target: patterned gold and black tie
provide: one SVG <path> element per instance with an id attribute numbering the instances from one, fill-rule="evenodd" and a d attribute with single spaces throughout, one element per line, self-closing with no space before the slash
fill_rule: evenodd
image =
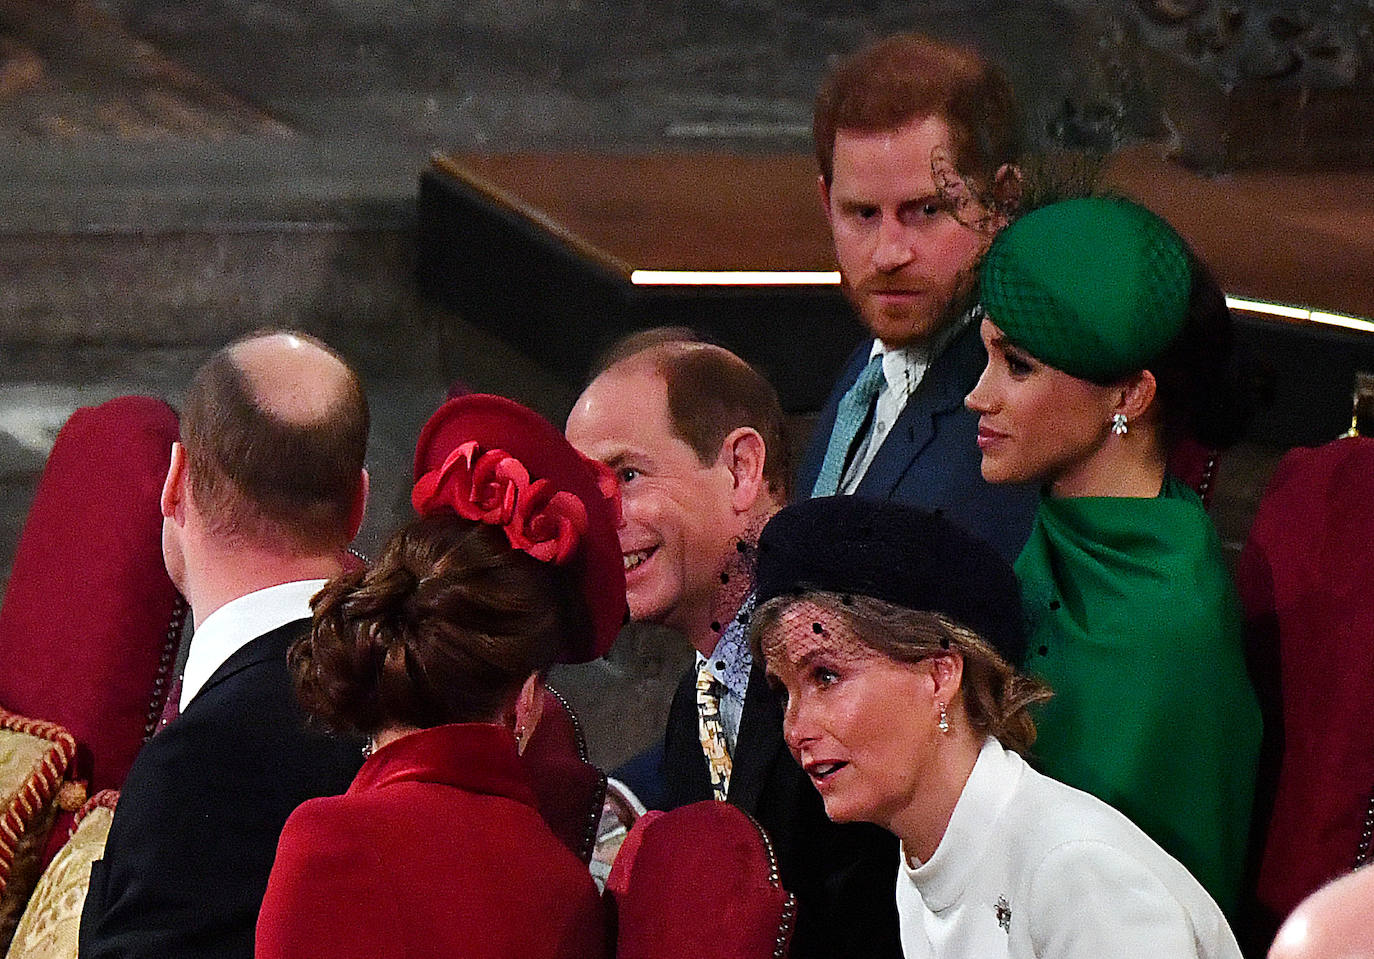
<path id="1" fill-rule="evenodd" d="M 713 795 L 716 800 L 725 800 L 728 792 L 732 764 L 720 712 L 720 696 L 723 686 L 704 665 L 698 670 L 696 686 L 696 698 L 699 722 L 699 738 L 708 763 Z"/>

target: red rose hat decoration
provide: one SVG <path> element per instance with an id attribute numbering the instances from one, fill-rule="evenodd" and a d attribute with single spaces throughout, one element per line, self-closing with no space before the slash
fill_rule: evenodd
<path id="1" fill-rule="evenodd" d="M 627 616 L 623 565 L 617 531 L 620 521 L 619 487 L 614 475 L 607 467 L 578 453 L 556 428 L 530 409 L 502 397 L 484 394 L 468 394 L 446 402 L 426 423 L 417 442 L 412 504 L 418 514 L 425 515 L 448 508 L 466 519 L 501 526 L 511 546 L 543 562 L 573 567 L 581 582 L 581 592 L 592 623 L 591 636 L 570 637 L 564 661 L 579 662 L 599 657 L 609 649 Z"/>
<path id="2" fill-rule="evenodd" d="M 564 565 L 572 558 L 588 525 L 587 511 L 581 500 L 569 491 L 557 489 L 549 479 L 530 480 L 529 472 L 519 460 L 500 448 L 480 453 L 477 441 L 466 442 L 453 451 L 439 468 L 423 475 L 412 490 L 412 504 L 419 515 L 428 515 L 441 508 L 450 508 L 465 518 L 502 527 L 512 547 L 523 551 L 541 561 Z"/>
<path id="3" fill-rule="evenodd" d="M 517 498 L 514 522 L 506 527 L 507 535 L 513 545 L 540 560 L 562 565 L 567 562 L 587 527 L 588 521 L 586 511 L 580 500 L 566 491 L 555 490 L 547 480 L 538 480 L 531 484 L 525 495 Z"/>

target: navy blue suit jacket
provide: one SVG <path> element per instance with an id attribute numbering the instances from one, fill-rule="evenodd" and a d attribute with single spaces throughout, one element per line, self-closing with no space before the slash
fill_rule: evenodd
<path id="1" fill-rule="evenodd" d="M 978 416 L 964 407 L 964 397 L 973 389 L 987 361 L 977 325 L 970 323 L 933 362 L 884 440 L 856 490 L 856 495 L 900 502 L 940 512 L 993 545 L 1009 561 L 1013 562 L 1026 542 L 1039 499 L 1037 487 L 1018 484 L 996 485 L 986 483 L 980 472 L 981 456 L 977 443 Z M 854 351 L 821 412 L 798 475 L 797 496 L 809 496 L 824 458 L 840 401 L 868 362 L 872 341 L 868 339 Z"/>
<path id="2" fill-rule="evenodd" d="M 306 799 L 345 792 L 363 760 L 359 742 L 326 734 L 307 720 L 296 700 L 285 656 L 292 641 L 310 629 L 310 619 L 303 619 L 253 639 L 221 664 L 181 715 L 142 747 L 121 791 L 103 858 L 94 864 L 80 924 L 79 955 L 84 959 L 253 959 L 254 930 L 280 834 L 288 815 Z"/>

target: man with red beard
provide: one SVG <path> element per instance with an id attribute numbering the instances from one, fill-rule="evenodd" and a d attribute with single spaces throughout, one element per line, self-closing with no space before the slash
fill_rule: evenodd
<path id="1" fill-rule="evenodd" d="M 1019 198 L 1018 123 L 1013 93 L 1002 74 L 976 53 L 911 34 L 889 37 L 841 61 L 826 77 L 817 96 L 813 128 L 820 173 L 820 197 L 831 229 L 845 292 L 874 338 L 854 352 L 820 415 L 796 485 L 799 495 L 856 494 L 939 510 L 1014 559 L 1026 539 L 1037 497 L 1031 488 L 988 485 L 981 477 L 976 418 L 962 403 L 987 362 L 978 334 L 976 277 L 978 264 Z"/>

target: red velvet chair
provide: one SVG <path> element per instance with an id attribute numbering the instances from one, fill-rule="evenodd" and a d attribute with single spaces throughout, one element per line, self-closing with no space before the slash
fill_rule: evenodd
<path id="1" fill-rule="evenodd" d="M 1235 572 L 1249 622 L 1251 648 L 1261 700 L 1283 741 L 1275 788 L 1268 776 L 1273 801 L 1258 878 L 1258 899 L 1274 925 L 1321 884 L 1370 858 L 1374 821 L 1374 576 L 1374 438 L 1341 439 L 1314 449 L 1293 449 L 1283 458 L 1262 498 Z"/>
<path id="2" fill-rule="evenodd" d="M 626 837 L 607 883 L 606 893 L 613 905 L 617 924 L 616 959 L 783 959 L 788 953 L 796 912 L 795 897 L 782 888 L 771 842 L 757 822 L 732 804 L 707 801 L 641 817 Z"/>
<path id="3" fill-rule="evenodd" d="M 153 733 L 167 695 L 186 606 L 167 576 L 162 561 L 159 497 L 179 423 L 169 405 L 151 397 L 128 396 L 76 411 L 59 432 L 41 478 L 18 547 L 0 618 L 0 706 L 31 718 L 60 724 L 74 736 L 78 750 L 68 778 L 85 781 L 90 794 L 121 785 L 142 743 Z M 69 822 L 58 821 L 48 857 L 65 836 Z"/>
<path id="4" fill-rule="evenodd" d="M 1211 500 L 1215 487 L 1221 451 L 1186 437 L 1175 443 L 1168 457 L 1168 468 L 1171 473 L 1183 481 L 1198 494 L 1205 508 L 1210 508 Z"/>
<path id="5" fill-rule="evenodd" d="M 585 863 L 590 862 L 594 850 L 606 789 L 606 775 L 588 761 L 584 737 L 579 721 L 560 693 L 545 685 L 542 716 L 530 737 L 521 759 L 533 785 L 540 812 L 556 836 Z"/>

